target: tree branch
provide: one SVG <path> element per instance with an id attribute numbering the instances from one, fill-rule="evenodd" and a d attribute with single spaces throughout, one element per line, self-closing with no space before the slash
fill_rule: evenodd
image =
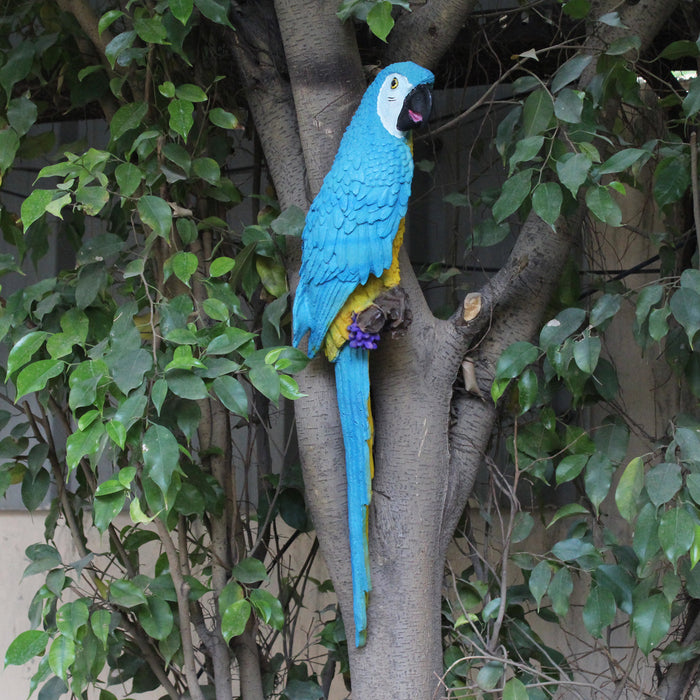
<path id="1" fill-rule="evenodd" d="M 314 197 L 333 161 L 341 136 L 351 117 L 365 88 L 365 82 L 351 22 L 342 24 L 337 17 L 335 4 L 322 0 L 274 0 L 293 93 L 309 190 Z M 308 17 L 314 17 L 313 23 L 309 23 Z"/>
<path id="2" fill-rule="evenodd" d="M 278 26 L 275 19 L 273 0 L 261 0 L 255 7 L 246 6 L 245 10 L 234 8 L 234 14 L 237 32 L 224 32 L 221 39 L 230 46 L 265 156 L 267 167 L 275 187 L 281 208 L 295 205 L 304 208 L 308 206 L 303 175 L 305 167 L 299 136 L 293 95 L 285 67 L 284 52 Z"/>
<path id="3" fill-rule="evenodd" d="M 432 0 L 420 6 L 412 7 L 412 11 L 403 13 L 398 19 L 390 35 L 391 40 L 383 56 L 387 64 L 397 61 L 410 60 L 430 69 L 435 68 L 439 60 L 454 41 L 476 3 L 476 0 Z"/>

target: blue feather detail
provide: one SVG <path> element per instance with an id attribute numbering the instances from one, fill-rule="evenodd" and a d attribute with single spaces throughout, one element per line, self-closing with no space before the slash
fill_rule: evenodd
<path id="1" fill-rule="evenodd" d="M 335 364 L 336 389 L 345 449 L 347 481 L 348 514 L 353 590 L 353 607 L 357 647 L 364 645 L 366 639 L 367 621 L 367 600 L 371 586 L 370 579 L 367 528 L 369 503 L 371 498 L 372 451 L 373 430 L 369 399 L 369 351 L 363 348 L 355 348 L 345 345 L 341 350 Z"/>

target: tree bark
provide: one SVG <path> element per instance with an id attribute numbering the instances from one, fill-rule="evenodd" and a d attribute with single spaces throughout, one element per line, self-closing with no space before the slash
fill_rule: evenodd
<path id="1" fill-rule="evenodd" d="M 409 60 L 430 69 L 434 69 L 438 61 L 452 44 L 476 4 L 476 0 L 432 0 L 422 5 L 414 6 L 411 12 L 406 12 L 400 16 L 390 36 L 391 40 L 387 47 L 385 54 L 386 63 Z"/>

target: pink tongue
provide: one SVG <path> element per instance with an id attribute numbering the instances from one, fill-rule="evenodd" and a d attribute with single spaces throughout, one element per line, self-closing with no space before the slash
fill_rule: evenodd
<path id="1" fill-rule="evenodd" d="M 418 123 L 422 122 L 422 115 L 413 111 L 409 109 L 408 112 L 410 118 L 414 123 Z"/>

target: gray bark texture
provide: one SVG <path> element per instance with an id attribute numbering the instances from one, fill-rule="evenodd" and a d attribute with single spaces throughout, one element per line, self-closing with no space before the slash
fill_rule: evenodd
<path id="1" fill-rule="evenodd" d="M 451 321 L 437 321 L 429 311 L 406 256 L 402 260 L 402 280 L 409 295 L 414 321 L 404 338 L 386 342 L 371 358 L 371 389 L 376 430 L 375 471 L 369 529 L 372 588 L 368 611 L 368 641 L 362 650 L 354 647 L 344 456 L 332 369 L 324 359 L 313 360 L 298 380 L 306 397 L 295 402 L 299 448 L 303 465 L 306 493 L 321 547 L 343 612 L 349 643 L 353 700 L 428 700 L 442 697 L 440 678 L 442 671 L 440 607 L 445 555 L 455 527 L 469 497 L 492 432 L 496 411 L 488 396 L 498 355 L 513 341 L 533 339 L 543 320 L 546 306 L 572 244 L 568 231 L 581 228 L 561 221 L 556 233 L 534 215 L 529 217 L 505 266 L 482 290 L 482 313 L 466 324 L 457 313 Z M 338 23 L 335 4 L 317 0 L 274 0 L 278 26 L 266 35 L 282 40 L 275 50 L 259 38 L 235 49 L 261 142 L 281 203 L 304 206 L 318 190 L 365 85 L 351 25 Z M 411 59 L 433 68 L 464 22 L 473 4 L 468 0 L 431 0 L 399 18 L 386 53 L 387 61 Z M 638 4 L 621 8 L 624 22 L 648 44 L 677 3 L 666 0 L 641 0 Z M 484 399 L 453 389 L 463 358 L 472 360 Z M 591 49 L 610 39 L 605 28 L 591 40 Z M 284 55 L 284 72 L 269 56 Z"/>

